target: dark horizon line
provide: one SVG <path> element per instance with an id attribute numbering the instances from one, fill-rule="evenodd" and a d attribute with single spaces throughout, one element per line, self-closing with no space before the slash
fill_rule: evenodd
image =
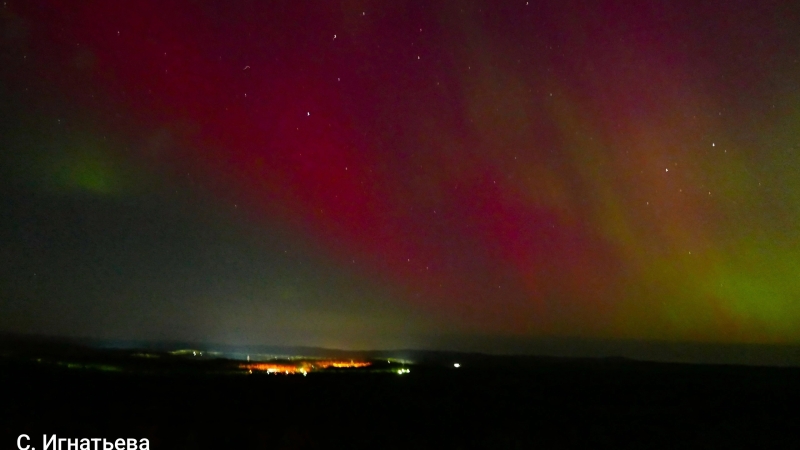
<path id="1" fill-rule="evenodd" d="M 97 349 L 174 351 L 187 348 L 208 351 L 268 353 L 273 352 L 287 356 L 296 354 L 288 351 L 316 354 L 331 353 L 358 355 L 398 355 L 440 357 L 509 358 L 578 359 L 607 360 L 613 359 L 643 362 L 788 367 L 800 367 L 800 344 L 722 343 L 690 342 L 678 342 L 651 340 L 593 339 L 561 337 L 533 338 L 516 340 L 517 351 L 501 351 L 473 350 L 461 348 L 427 348 L 363 349 L 357 350 L 304 345 L 246 344 L 233 344 L 207 341 L 138 339 L 116 339 L 55 335 L 35 333 L 0 332 L 0 344 L 20 343 L 27 344 L 73 345 Z M 510 340 L 500 338 L 490 340 Z"/>

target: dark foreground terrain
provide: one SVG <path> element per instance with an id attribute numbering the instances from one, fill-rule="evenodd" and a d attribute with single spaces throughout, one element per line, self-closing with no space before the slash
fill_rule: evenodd
<path id="1" fill-rule="evenodd" d="M 45 364 L 33 352 L 6 352 L 0 360 L 2 392 L 0 449 L 16 448 L 16 437 L 24 433 L 32 437 L 31 444 L 40 449 L 42 433 L 74 438 L 149 438 L 153 449 L 430 448 L 781 448 L 800 448 L 800 369 L 646 363 L 621 360 L 578 360 L 523 358 L 473 358 L 456 370 L 449 356 L 410 366 L 410 374 L 365 371 L 311 373 L 307 376 L 248 375 L 225 371 L 226 361 L 175 359 L 157 364 L 135 362 L 126 354 L 70 355 L 81 364 Z M 44 359 L 54 361 L 52 351 Z"/>

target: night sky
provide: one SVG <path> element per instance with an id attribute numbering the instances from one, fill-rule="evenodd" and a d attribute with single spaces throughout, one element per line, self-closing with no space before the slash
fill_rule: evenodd
<path id="1" fill-rule="evenodd" d="M 800 3 L 788 1 L 393 1 L 17 0 L 1 2 L 0 20 L 0 331 L 122 340 L 176 340 L 241 344 L 309 345 L 349 349 L 420 348 L 513 351 L 515 343 L 557 338 L 748 344 L 800 344 Z"/>

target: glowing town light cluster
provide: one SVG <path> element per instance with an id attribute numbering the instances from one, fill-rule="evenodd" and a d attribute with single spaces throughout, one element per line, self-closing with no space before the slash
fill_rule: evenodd
<path id="1" fill-rule="evenodd" d="M 336 360 L 329 361 L 315 361 L 310 367 L 317 368 L 326 368 L 330 367 L 339 368 L 354 368 L 367 367 L 372 364 L 369 362 L 359 362 L 351 360 L 349 362 L 345 361 L 334 361 Z"/>
<path id="2" fill-rule="evenodd" d="M 254 371 L 261 372 L 265 372 L 269 374 L 282 374 L 286 375 L 297 374 L 307 375 L 310 371 L 331 368 L 358 368 L 371 366 L 371 362 L 354 361 L 323 360 L 311 362 L 304 361 L 296 365 L 288 364 L 264 363 L 249 363 L 239 365 L 240 369 L 247 370 L 250 374 Z"/>
<path id="3" fill-rule="evenodd" d="M 406 374 L 410 373 L 410 369 L 409 369 L 401 368 L 403 369 L 398 369 L 397 372 L 399 375 Z"/>
<path id="4" fill-rule="evenodd" d="M 303 368 L 298 366 L 281 364 L 263 363 L 254 363 L 252 364 L 244 364 L 240 365 L 240 368 L 251 371 L 265 372 L 271 374 L 298 374 Z"/>

